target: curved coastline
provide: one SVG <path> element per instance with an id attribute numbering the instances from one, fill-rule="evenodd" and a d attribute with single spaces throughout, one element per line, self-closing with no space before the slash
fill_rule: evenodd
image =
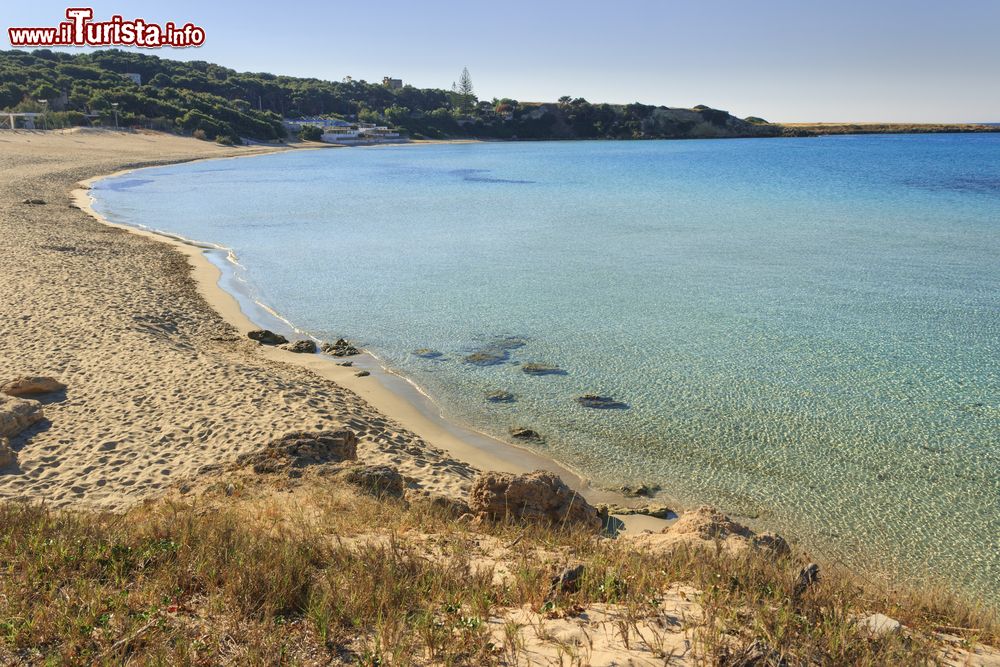
<path id="1" fill-rule="evenodd" d="M 584 495 L 591 503 L 612 503 L 624 506 L 635 505 L 637 501 L 618 492 L 594 486 L 585 474 L 562 462 L 515 444 L 503 441 L 464 425 L 445 418 L 433 397 L 409 378 L 386 367 L 376 355 L 365 350 L 352 367 L 340 367 L 335 360 L 320 353 L 302 355 L 262 345 L 258 353 L 268 360 L 301 366 L 358 394 L 380 413 L 453 456 L 480 469 L 519 473 L 542 469 L 557 473 L 572 488 Z M 241 334 L 263 327 L 310 337 L 268 305 L 254 299 L 237 274 L 238 261 L 231 249 L 213 243 L 188 239 L 178 235 L 137 225 L 118 223 L 107 219 L 94 209 L 90 188 L 97 181 L 170 164 L 125 169 L 85 179 L 71 193 L 74 204 L 102 224 L 167 244 L 187 258 L 192 267 L 191 277 L 205 302 Z M 641 515 L 620 516 L 626 532 L 657 531 L 672 521 Z M 272 154 L 268 152 L 241 156 L 211 157 L 183 162 L 198 162 L 255 157 Z M 679 510 L 684 509 L 667 493 L 663 499 Z M 359 378 L 355 375 L 358 369 L 370 371 L 370 377 Z"/>

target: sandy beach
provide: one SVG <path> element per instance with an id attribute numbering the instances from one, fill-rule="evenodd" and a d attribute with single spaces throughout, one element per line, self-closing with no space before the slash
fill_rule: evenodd
<path id="1" fill-rule="evenodd" d="M 72 131 L 63 133 L 19 132 L 0 136 L 4 185 L 1 190 L 0 265 L 13 280 L 4 281 L 0 312 L 4 330 L 0 345 L 0 378 L 49 374 L 68 385 L 67 391 L 44 407 L 46 419 L 11 441 L 19 462 L 0 476 L 0 497 L 42 500 L 55 506 L 121 509 L 255 449 L 290 430 L 348 427 L 360 436 L 359 456 L 368 463 L 396 465 L 419 492 L 460 496 L 477 470 L 553 470 L 593 501 L 622 501 L 621 496 L 589 488 L 585 480 L 553 461 L 440 420 L 432 403 L 401 378 L 386 373 L 367 355 L 348 369 L 321 355 L 302 355 L 256 344 L 244 335 L 257 326 L 242 313 L 236 299 L 218 286 L 219 270 L 203 256 L 203 249 L 153 234 L 100 222 L 89 208 L 86 182 L 124 170 L 183 161 L 256 155 L 288 147 L 227 147 L 169 135 L 97 131 Z M 631 530 L 659 525 L 657 519 L 630 518 Z M 371 377 L 356 377 L 357 368 L 371 369 Z M 27 199 L 44 199 L 45 205 L 24 204 Z"/>

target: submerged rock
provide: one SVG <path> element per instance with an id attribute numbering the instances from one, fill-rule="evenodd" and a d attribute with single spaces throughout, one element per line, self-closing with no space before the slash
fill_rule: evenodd
<path id="1" fill-rule="evenodd" d="M 557 366 L 541 363 L 527 363 L 522 366 L 521 369 L 524 373 L 535 376 L 550 375 L 565 375 L 568 373 Z"/>
<path id="2" fill-rule="evenodd" d="M 443 353 L 439 351 L 433 349 L 427 348 L 420 348 L 413 351 L 412 354 L 415 356 L 426 359 L 438 359 L 442 357 Z"/>
<path id="3" fill-rule="evenodd" d="M 507 391 L 494 391 L 487 395 L 486 401 L 492 403 L 512 403 L 517 401 L 515 395 Z"/>
<path id="4" fill-rule="evenodd" d="M 532 429 L 521 427 L 515 427 L 510 430 L 510 433 L 513 438 L 525 440 L 542 440 L 541 435 Z"/>
<path id="5" fill-rule="evenodd" d="M 567 486 L 557 475 L 546 471 L 537 470 L 531 473 L 519 475 L 502 472 L 489 472 L 480 474 L 473 482 L 469 494 L 469 508 L 472 513 L 490 520 L 537 521 L 555 525 L 581 524 L 595 531 L 600 530 L 602 524 L 596 509 L 581 496 Z"/>
<path id="6" fill-rule="evenodd" d="M 462 358 L 465 363 L 480 366 L 488 366 L 497 365 L 505 363 L 509 360 L 509 356 L 505 351 L 499 350 L 482 350 L 469 354 Z"/>
<path id="7" fill-rule="evenodd" d="M 370 376 L 370 372 L 366 370 L 361 370 L 363 371 L 359 371 L 354 375 L 357 377 L 365 377 Z"/>
<path id="8" fill-rule="evenodd" d="M 247 335 L 251 340 L 254 340 L 264 345 L 269 345 L 273 346 L 288 343 L 288 341 L 284 336 L 265 329 L 249 331 Z"/>
<path id="9" fill-rule="evenodd" d="M 322 344 L 321 349 L 325 354 L 338 357 L 353 356 L 361 353 L 360 349 L 352 345 L 344 339 L 339 339 L 334 343 L 327 342 Z"/>
<path id="10" fill-rule="evenodd" d="M 24 376 L 6 383 L 0 388 L 0 392 L 12 396 L 18 397 L 56 392 L 65 390 L 67 386 L 61 382 L 50 377 L 40 376 Z"/>
<path id="11" fill-rule="evenodd" d="M 28 427 L 44 419 L 44 413 L 41 404 L 37 401 L 15 397 L 0 393 L 0 437 L 11 437 L 15 436 Z"/>
<path id="12" fill-rule="evenodd" d="M 627 403 L 618 401 L 611 397 L 591 394 L 586 394 L 575 398 L 576 402 L 584 407 L 594 409 L 607 409 L 624 410 L 630 407 Z"/>
<path id="13" fill-rule="evenodd" d="M 627 497 L 653 497 L 661 488 L 657 485 L 652 485 L 643 483 L 636 485 L 625 485 L 620 488 L 621 493 Z"/>
<path id="14" fill-rule="evenodd" d="M 481 366 L 489 366 L 507 363 L 510 359 L 512 351 L 525 346 L 527 341 L 518 337 L 509 336 L 497 338 L 481 348 L 462 358 L 465 363 Z"/>
<path id="15" fill-rule="evenodd" d="M 675 512 L 665 505 L 645 505 L 637 507 L 625 507 L 613 504 L 607 506 L 607 513 L 623 516 L 632 515 L 642 515 L 662 519 L 668 519 L 677 517 Z"/>
<path id="16" fill-rule="evenodd" d="M 311 354 L 317 352 L 317 346 L 315 342 L 311 340 L 298 340 L 293 342 L 281 345 L 280 348 L 294 353 L 307 353 Z"/>

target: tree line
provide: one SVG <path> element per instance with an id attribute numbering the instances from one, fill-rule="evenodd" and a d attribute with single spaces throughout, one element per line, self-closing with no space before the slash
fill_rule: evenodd
<path id="1" fill-rule="evenodd" d="M 526 103 L 511 99 L 478 100 L 467 68 L 451 90 L 406 86 L 396 88 L 346 77 L 342 82 L 239 71 L 202 61 L 180 62 L 145 54 L 111 49 L 75 54 L 42 49 L 33 51 L 0 51 L 0 109 L 20 111 L 46 111 L 51 125 L 109 124 L 116 109 L 122 127 L 137 126 L 189 134 L 228 143 L 247 138 L 266 141 L 282 139 L 287 134 L 281 119 L 318 116 L 391 125 L 414 137 L 555 138 L 637 138 L 682 136 L 717 133 L 721 136 L 757 134 L 766 125 L 741 122 L 720 111 L 700 107 L 686 112 L 695 116 L 679 116 L 664 107 L 637 104 L 623 105 L 593 104 L 581 98 L 566 97 L 550 104 Z M 124 75 L 139 74 L 141 84 Z"/>

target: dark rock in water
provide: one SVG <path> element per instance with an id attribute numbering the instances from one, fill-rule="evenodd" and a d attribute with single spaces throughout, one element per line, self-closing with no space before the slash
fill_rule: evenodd
<path id="1" fill-rule="evenodd" d="M 370 372 L 366 370 L 363 370 L 356 373 L 355 374 L 356 377 L 366 377 L 370 375 Z"/>
<path id="2" fill-rule="evenodd" d="M 516 398 L 514 394 L 506 391 L 494 391 L 487 395 L 486 400 L 491 403 L 511 403 L 516 402 Z"/>
<path id="3" fill-rule="evenodd" d="M 496 348 L 508 351 L 519 349 L 525 346 L 528 343 L 522 338 L 514 336 L 507 336 L 496 339 L 493 344 Z"/>
<path id="4" fill-rule="evenodd" d="M 46 205 L 47 201 L 40 199 L 26 199 L 21 203 L 29 205 Z"/>
<path id="5" fill-rule="evenodd" d="M 400 499 L 404 494 L 404 482 L 403 477 L 394 466 L 382 465 L 375 465 L 373 466 L 356 466 L 348 469 L 340 475 L 344 480 L 356 486 L 373 495 L 381 497 L 388 496 Z"/>
<path id="6" fill-rule="evenodd" d="M 311 340 L 299 340 L 279 346 L 285 350 L 296 353 L 315 353 L 317 350 L 317 346 L 315 342 Z"/>
<path id="7" fill-rule="evenodd" d="M 518 427 L 510 429 L 510 433 L 513 438 L 525 440 L 542 440 L 540 434 L 533 430 L 528 428 Z"/>
<path id="8" fill-rule="evenodd" d="M 573 593 L 579 591 L 581 580 L 585 570 L 583 564 L 579 564 L 575 566 L 565 568 L 561 573 L 552 578 L 551 582 L 549 595 L 552 596 L 562 593 Z"/>
<path id="9" fill-rule="evenodd" d="M 609 409 L 624 410 L 629 408 L 628 404 L 618 401 L 611 397 L 591 394 L 586 394 L 575 398 L 576 402 L 584 407 L 594 409 Z"/>
<path id="10" fill-rule="evenodd" d="M 523 339 L 516 337 L 501 337 L 494 340 L 480 349 L 464 357 L 463 362 L 480 366 L 489 366 L 502 364 L 509 361 L 511 351 L 524 347 L 526 343 Z"/>
<path id="11" fill-rule="evenodd" d="M 251 340 L 254 340 L 264 345 L 279 345 L 288 343 L 288 341 L 284 336 L 265 329 L 249 331 L 247 335 Z"/>
<path id="12" fill-rule="evenodd" d="M 443 356 L 443 353 L 439 351 L 427 348 L 422 348 L 415 350 L 411 353 L 418 357 L 426 359 L 438 359 Z"/>
<path id="13" fill-rule="evenodd" d="M 262 450 L 239 456 L 236 461 L 240 466 L 252 465 L 256 473 L 273 473 L 292 467 L 299 467 L 346 460 L 353 460 L 357 458 L 357 436 L 351 431 L 344 429 L 336 431 L 302 432 L 290 432 L 267 444 Z"/>
<path id="14" fill-rule="evenodd" d="M 521 369 L 524 373 L 535 376 L 550 375 L 567 375 L 566 371 L 556 366 L 540 363 L 527 363 L 522 366 Z"/>
<path id="15" fill-rule="evenodd" d="M 489 366 L 503 364 L 509 360 L 509 356 L 504 350 L 482 350 L 469 354 L 462 358 L 465 363 L 480 366 Z"/>
<path id="16" fill-rule="evenodd" d="M 637 507 L 625 507 L 615 504 L 606 506 L 608 513 L 624 516 L 633 515 L 642 515 L 662 519 L 676 518 L 677 514 L 667 506 L 663 505 L 645 505 Z"/>
<path id="17" fill-rule="evenodd" d="M 657 485 L 639 484 L 637 485 L 626 485 L 621 487 L 620 490 L 622 494 L 628 497 L 653 497 L 661 488 Z"/>
<path id="18" fill-rule="evenodd" d="M 360 350 L 344 339 L 339 339 L 334 343 L 322 343 L 321 350 L 325 353 L 330 355 L 339 357 L 352 356 L 360 354 Z"/>

